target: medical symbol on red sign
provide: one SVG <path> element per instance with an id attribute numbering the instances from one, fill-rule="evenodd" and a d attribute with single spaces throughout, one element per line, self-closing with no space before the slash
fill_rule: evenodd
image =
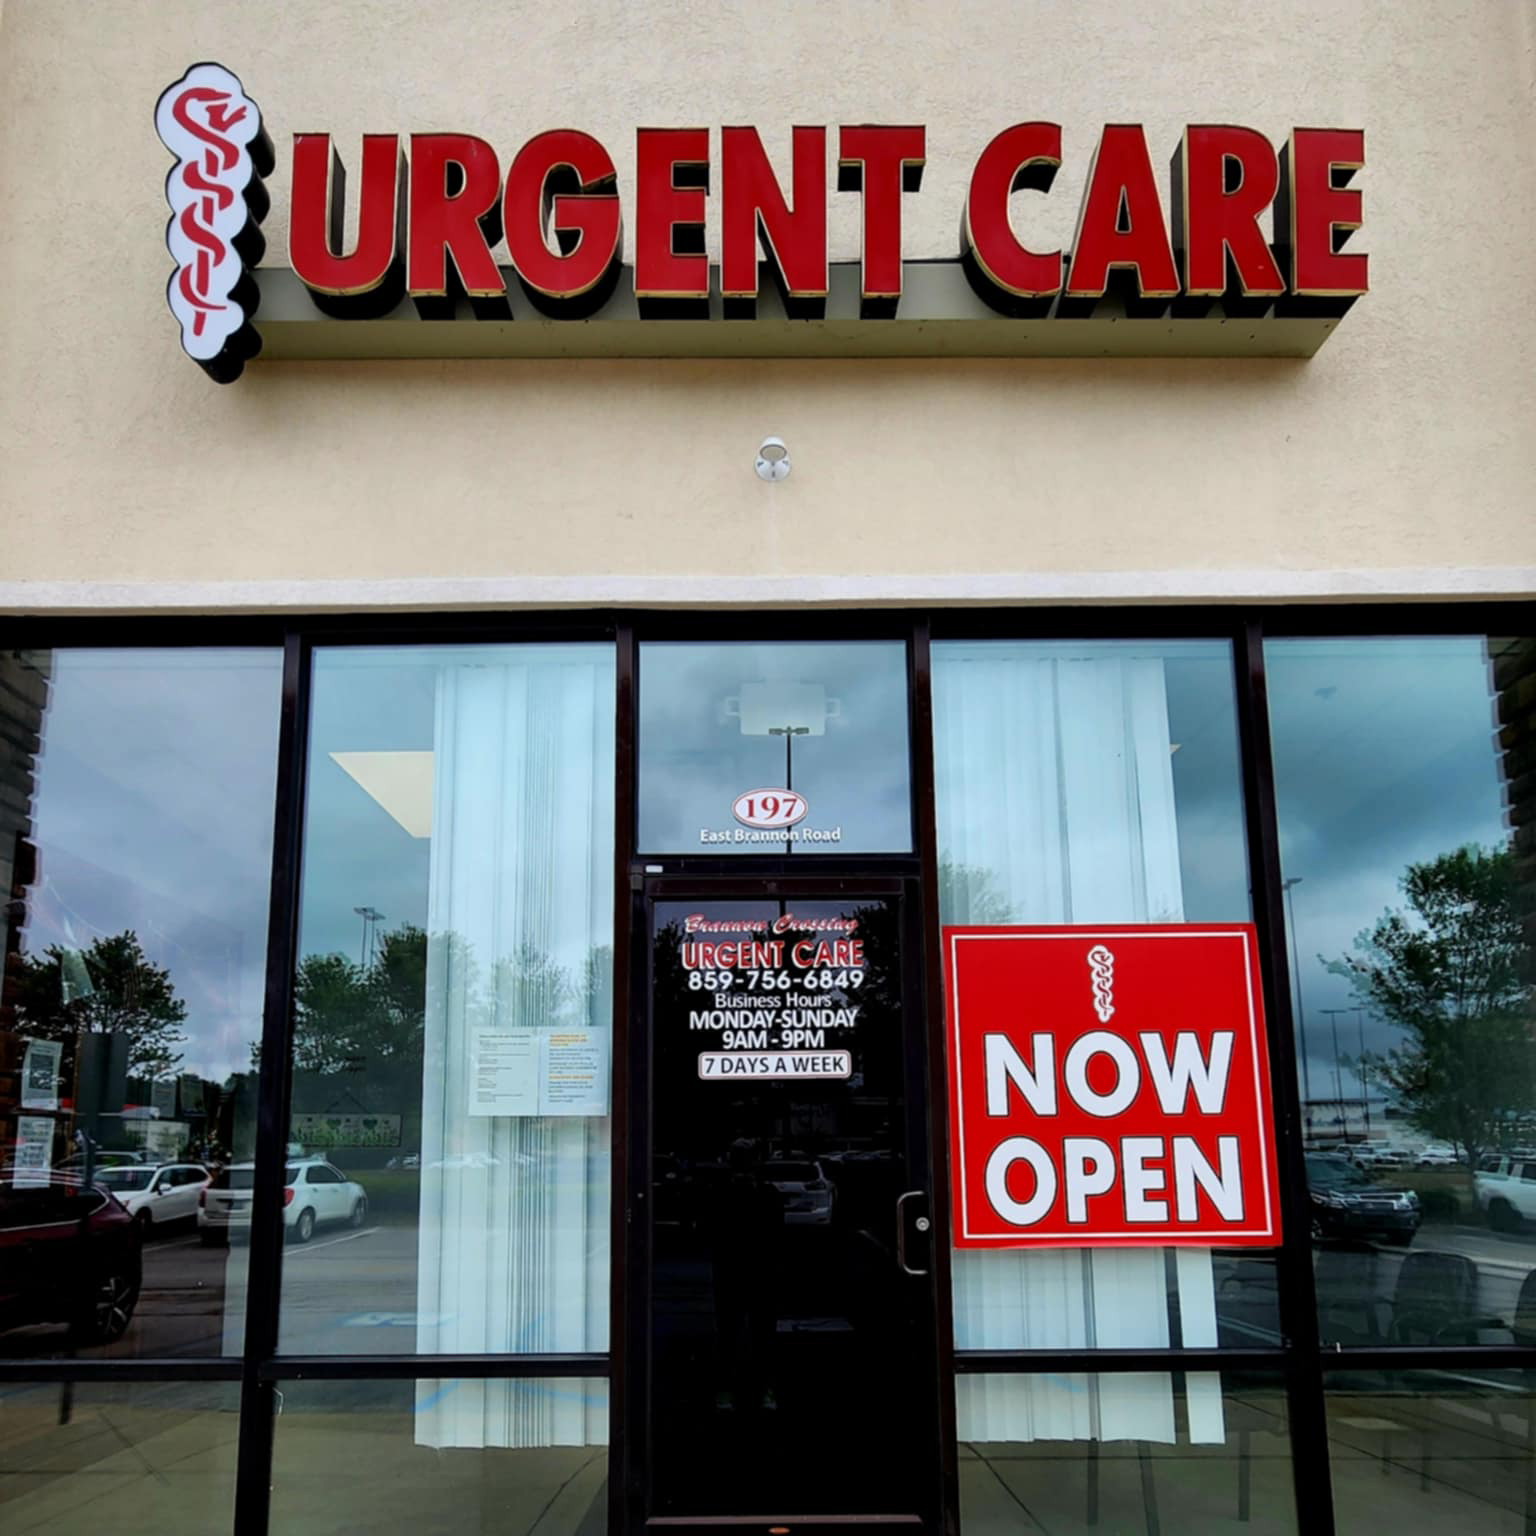
<path id="1" fill-rule="evenodd" d="M 1281 1240 L 1275 1142 L 1255 936 L 1250 925 L 952 928 L 944 929 L 955 1243 L 962 1247 L 1169 1245 L 1271 1246 Z"/>
<path id="2" fill-rule="evenodd" d="M 165 241 L 177 264 L 167 288 L 167 302 L 181 326 L 184 350 L 214 377 L 224 383 L 236 377 L 261 344 L 248 319 L 256 307 L 255 285 L 249 274 L 266 247 L 259 226 L 270 204 L 262 180 L 274 167 L 273 147 L 261 124 L 260 113 L 235 76 L 216 63 L 194 65 L 158 99 L 155 115 L 157 133 L 178 162 L 166 180 L 166 197 L 172 211 Z"/>

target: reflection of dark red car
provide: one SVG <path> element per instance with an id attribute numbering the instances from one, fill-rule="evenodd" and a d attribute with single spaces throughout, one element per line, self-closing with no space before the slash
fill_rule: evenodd
<path id="1" fill-rule="evenodd" d="M 49 1322 L 68 1325 L 75 1344 L 96 1345 L 113 1342 L 125 1332 L 138 1300 L 141 1282 L 141 1238 L 135 1222 L 110 1194 L 94 1186 L 84 1186 L 79 1177 L 54 1171 L 43 1184 L 18 1183 L 15 1169 L 0 1171 L 0 1331 Z"/>

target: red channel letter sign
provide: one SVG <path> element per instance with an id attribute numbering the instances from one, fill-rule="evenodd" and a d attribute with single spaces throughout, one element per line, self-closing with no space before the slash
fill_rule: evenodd
<path id="1" fill-rule="evenodd" d="M 1196 1246 L 1272 1246 L 1281 1241 L 1275 1143 L 1255 933 L 1250 925 L 1195 924 L 1080 927 L 954 927 L 944 929 L 955 1243 L 962 1247 L 1189 1245 Z"/>

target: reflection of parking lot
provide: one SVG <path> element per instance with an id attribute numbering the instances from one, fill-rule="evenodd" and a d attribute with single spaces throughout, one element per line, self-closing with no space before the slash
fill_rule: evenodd
<path id="1" fill-rule="evenodd" d="M 288 1245 L 284 1252 L 282 1348 L 292 1353 L 409 1353 L 415 1350 L 417 1239 L 414 1227 L 401 1224 L 324 1232 L 307 1245 Z M 1410 1250 L 1365 1244 L 1320 1246 L 1314 1253 L 1326 1341 L 1348 1345 L 1390 1341 L 1405 1264 L 1418 1254 L 1450 1254 L 1466 1261 L 1474 1278 L 1470 1298 L 1447 1295 L 1441 1325 L 1455 1335 L 1457 1326 L 1481 1323 L 1482 1338 L 1450 1337 L 1447 1342 L 1509 1342 L 1522 1286 L 1536 1265 L 1536 1239 L 1464 1226 L 1425 1226 Z M 246 1246 L 203 1248 L 195 1233 L 181 1231 L 150 1237 L 143 1250 L 143 1292 L 126 1335 L 102 1354 L 121 1357 L 206 1355 L 237 1352 L 243 1343 Z M 1223 1343 L 1269 1345 L 1278 1343 L 1278 1302 L 1273 1264 L 1218 1252 L 1213 1263 Z M 67 1342 L 62 1328 L 20 1328 L 0 1337 L 0 1357 L 63 1353 Z"/>
<path id="2" fill-rule="evenodd" d="M 1422 1229 L 1412 1249 L 1390 1249 L 1369 1245 L 1324 1245 L 1316 1251 L 1315 1268 L 1320 1321 L 1325 1342 L 1345 1345 L 1387 1343 L 1446 1344 L 1513 1343 L 1522 1288 L 1536 1265 L 1536 1255 L 1526 1238 L 1469 1227 L 1451 1226 Z"/>
<path id="3" fill-rule="evenodd" d="M 293 1352 L 400 1353 L 415 1348 L 416 1233 L 409 1227 L 372 1227 L 318 1237 L 306 1246 L 289 1245 L 284 1252 L 283 1349 Z M 229 1247 L 204 1247 L 194 1231 L 151 1236 L 143 1248 L 143 1285 L 128 1331 L 111 1348 L 87 1353 L 116 1357 L 197 1356 L 239 1352 L 244 1342 L 246 1245 L 238 1241 Z M 67 1352 L 67 1336 L 61 1327 L 16 1329 L 0 1337 L 0 1357 L 14 1358 Z"/>
<path id="4" fill-rule="evenodd" d="M 1536 1241 L 1527 1233 L 1503 1233 L 1470 1226 L 1423 1226 L 1410 1249 L 1367 1242 L 1321 1244 L 1314 1249 L 1314 1267 L 1324 1343 L 1350 1345 L 1425 1341 L 1434 1334 L 1438 1343 L 1512 1343 L 1522 1288 L 1536 1269 Z M 1234 1254 L 1216 1254 L 1214 1268 L 1223 1344 L 1274 1344 L 1280 1341 L 1275 1267 Z"/>

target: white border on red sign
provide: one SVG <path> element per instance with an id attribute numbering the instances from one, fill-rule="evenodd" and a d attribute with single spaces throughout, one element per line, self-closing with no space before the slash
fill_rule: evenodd
<path id="1" fill-rule="evenodd" d="M 965 1128 L 960 1026 L 959 965 L 956 947 L 962 941 L 1016 941 L 1130 938 L 1141 939 L 1230 938 L 1242 944 L 1251 1054 L 1265 1206 L 1265 1224 L 1259 1227 L 1178 1230 L 1179 1238 L 1277 1237 L 1271 1201 L 1272 1170 L 1264 1120 L 1265 1102 L 1259 1070 L 1260 1042 L 1254 1004 L 1250 931 L 1192 929 L 1176 931 L 1154 931 L 1132 925 L 1103 929 L 1083 928 L 1059 929 L 1053 932 L 957 933 L 950 934 L 950 978 L 954 993 L 952 1000 L 958 1170 L 960 1174 L 961 1236 L 974 1243 L 995 1242 L 1019 1246 L 1036 1242 L 1042 1246 L 1072 1247 L 1075 1239 L 1100 1238 L 1111 1240 L 1116 1246 L 1169 1246 L 1169 1234 L 1135 1237 L 1119 1231 L 1031 1234 L 1024 1230 L 1005 1234 L 971 1232 L 968 1225 L 968 1185 L 965 1175 Z"/>

